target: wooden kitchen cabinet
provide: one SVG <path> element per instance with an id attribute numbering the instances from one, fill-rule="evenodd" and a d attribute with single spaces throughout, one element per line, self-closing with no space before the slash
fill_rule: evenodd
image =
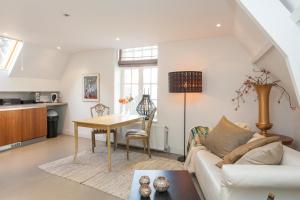
<path id="1" fill-rule="evenodd" d="M 47 135 L 47 109 L 45 108 L 35 108 L 37 109 L 33 109 L 33 120 L 32 120 L 34 123 L 32 132 L 33 138 L 35 138 L 42 137 Z"/>
<path id="2" fill-rule="evenodd" d="M 22 120 L 23 118 L 21 125 L 22 130 L 21 135 L 21 141 L 24 141 L 33 139 L 33 128 L 34 124 L 33 119 L 34 109 L 23 109 L 25 110 L 21 110 Z"/>
<path id="3" fill-rule="evenodd" d="M 14 111 L 1 111 L 0 114 L 0 146 L 9 144 L 21 141 L 21 137 L 22 127 L 21 129 L 22 119 L 21 112 L 17 110 L 12 110 Z"/>
<path id="4" fill-rule="evenodd" d="M 30 140 L 34 138 L 43 137 L 41 136 L 46 136 L 47 132 L 47 108 L 31 108 L 29 109 L 20 109 L 16 110 L 0 111 L 0 146 L 23 141 Z"/>

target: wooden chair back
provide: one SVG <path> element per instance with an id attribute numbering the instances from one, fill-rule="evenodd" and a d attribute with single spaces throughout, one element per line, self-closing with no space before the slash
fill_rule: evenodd
<path id="1" fill-rule="evenodd" d="M 149 119 L 145 130 L 148 136 L 150 136 L 151 130 L 152 125 L 154 117 L 156 112 L 156 107 L 150 115 L 149 114 Z"/>
<path id="2" fill-rule="evenodd" d="M 90 108 L 91 116 L 92 117 L 94 117 L 94 113 L 98 115 L 97 116 L 109 115 L 110 113 L 110 108 L 107 106 L 103 104 L 99 103 L 100 104 L 97 104 L 94 106 Z"/>

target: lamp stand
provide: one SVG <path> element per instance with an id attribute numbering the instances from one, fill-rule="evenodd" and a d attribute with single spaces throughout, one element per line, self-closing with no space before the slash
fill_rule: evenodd
<path id="1" fill-rule="evenodd" d="M 185 152 L 186 150 L 185 146 L 186 142 L 185 139 L 186 141 L 186 92 L 184 92 L 184 155 L 177 158 L 177 160 L 181 162 L 185 162 L 186 158 Z"/>

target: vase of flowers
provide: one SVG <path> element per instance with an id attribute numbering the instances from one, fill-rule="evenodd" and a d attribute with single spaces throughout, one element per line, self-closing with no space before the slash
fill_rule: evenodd
<path id="1" fill-rule="evenodd" d="M 262 135 L 267 135 L 267 131 L 272 128 L 273 124 L 270 123 L 269 112 L 269 98 L 271 90 L 273 87 L 281 89 L 281 94 L 278 99 L 279 104 L 285 95 L 288 99 L 290 108 L 295 111 L 295 107 L 292 106 L 291 99 L 289 94 L 284 87 L 279 84 L 280 80 L 272 80 L 271 72 L 265 69 L 261 69 L 259 70 L 253 70 L 256 75 L 253 76 L 248 75 L 246 80 L 244 81 L 242 85 L 236 92 L 236 96 L 231 100 L 236 104 L 235 110 L 238 110 L 241 102 L 245 102 L 244 97 L 252 91 L 256 91 L 257 95 L 258 102 L 259 108 L 258 118 L 258 122 L 256 125 L 261 131 Z"/>
<path id="2" fill-rule="evenodd" d="M 132 96 L 128 96 L 130 97 L 123 97 L 119 98 L 119 102 L 123 108 L 121 108 L 123 114 L 130 114 L 130 109 L 131 111 L 130 107 L 130 103 L 134 100 Z"/>

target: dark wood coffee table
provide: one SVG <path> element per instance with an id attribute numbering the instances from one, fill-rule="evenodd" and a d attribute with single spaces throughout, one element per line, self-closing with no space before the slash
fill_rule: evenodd
<path id="1" fill-rule="evenodd" d="M 130 193 L 129 200 L 142 200 L 146 199 L 157 200 L 201 200 L 197 192 L 193 183 L 191 175 L 186 171 L 182 170 L 178 171 L 170 171 L 150 170 L 135 170 Z M 140 188 L 139 180 L 142 175 L 148 175 L 151 181 L 150 185 L 152 190 L 150 198 L 142 198 L 139 193 L 139 186 Z M 153 180 L 158 176 L 165 176 L 169 180 L 170 184 L 168 191 L 163 193 L 156 192 L 153 186 Z"/>

